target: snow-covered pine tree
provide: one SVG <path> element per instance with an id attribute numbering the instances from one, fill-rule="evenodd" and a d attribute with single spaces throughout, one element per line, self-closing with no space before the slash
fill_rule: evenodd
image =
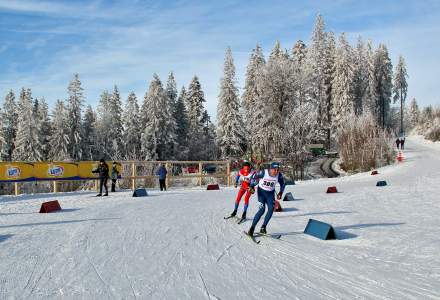
<path id="1" fill-rule="evenodd" d="M 68 119 L 67 119 L 69 130 L 69 152 L 72 159 L 76 160 L 80 160 L 82 157 L 82 129 L 81 125 L 82 121 L 82 107 L 84 102 L 83 89 L 79 78 L 79 74 L 74 74 L 74 77 L 70 83 L 68 87 L 68 92 L 69 96 L 67 102 L 67 113 Z"/>
<path id="2" fill-rule="evenodd" d="M 378 121 L 379 119 L 377 108 L 378 96 L 376 87 L 377 85 L 376 70 L 375 55 L 373 49 L 372 42 L 370 39 L 367 44 L 365 53 L 366 57 L 366 81 L 365 90 L 362 102 L 363 107 L 362 112 L 365 113 L 369 113 L 374 116 L 375 116 Z"/>
<path id="3" fill-rule="evenodd" d="M 2 123 L 1 134 L 3 138 L 3 144 L 1 148 L 1 160 L 6 161 L 11 161 L 13 152 L 15 148 L 14 140 L 15 140 L 17 129 L 17 106 L 15 100 L 15 94 L 11 89 L 6 96 L 3 106 L 2 117 Z"/>
<path id="4" fill-rule="evenodd" d="M 414 127 L 418 125 L 420 117 L 420 111 L 419 107 L 415 98 L 414 98 L 410 101 L 409 106 L 408 112 L 409 114 L 409 123 L 411 127 Z"/>
<path id="5" fill-rule="evenodd" d="M 307 52 L 307 63 L 305 64 L 305 68 L 308 80 L 308 84 L 307 101 L 311 101 L 315 106 L 318 111 L 318 123 L 319 128 L 315 129 L 317 135 L 313 140 L 323 140 L 326 138 L 323 129 L 328 129 L 329 127 L 330 120 L 328 120 L 329 113 L 328 103 L 331 96 L 327 94 L 330 90 L 328 86 L 332 81 L 331 75 L 332 71 L 330 52 L 327 46 L 327 35 L 325 31 L 325 26 L 324 21 L 321 15 L 318 15 L 316 19 L 315 26 L 313 31 L 310 45 Z"/>
<path id="6" fill-rule="evenodd" d="M 379 116 L 378 122 L 382 128 L 385 128 L 388 124 L 389 113 L 392 93 L 392 65 L 391 60 L 389 56 L 387 48 L 384 44 L 380 44 L 378 48 L 375 52 L 375 69 L 376 85 L 375 87 L 377 96 L 376 109 L 378 118 Z"/>
<path id="7" fill-rule="evenodd" d="M 52 128 L 51 121 L 49 117 L 49 109 L 47 104 L 44 98 L 39 99 L 41 100 L 35 99 L 34 104 L 34 112 L 35 117 L 36 125 L 38 129 L 39 151 L 41 154 L 41 160 L 45 161 L 49 159 L 49 152 L 50 148 L 49 143 Z"/>
<path id="8" fill-rule="evenodd" d="M 186 107 L 186 99 L 187 95 L 186 91 L 184 87 L 182 87 L 180 94 L 177 100 L 176 107 L 174 111 L 174 117 L 177 122 L 176 127 L 177 149 L 176 158 L 180 160 L 186 160 L 188 156 L 188 133 L 189 129 L 188 118 L 188 113 Z"/>
<path id="9" fill-rule="evenodd" d="M 204 160 L 213 160 L 217 158 L 219 151 L 216 142 L 216 128 L 210 119 L 208 112 L 205 109 L 202 115 L 202 143 L 204 146 L 201 151 L 199 159 Z"/>
<path id="10" fill-rule="evenodd" d="M 315 137 L 321 137 L 326 130 L 326 136 L 325 138 L 327 143 L 326 147 L 329 149 L 331 146 L 332 136 L 334 136 L 331 131 L 332 126 L 333 122 L 332 115 L 332 109 L 334 101 L 332 97 L 333 82 L 335 69 L 336 45 L 334 34 L 332 31 L 326 33 L 326 40 L 324 68 L 324 75 L 325 101 L 325 105 L 323 105 L 325 116 L 320 118 L 316 118 L 316 122 L 315 130 L 320 129 L 319 132 L 316 132 Z"/>
<path id="11" fill-rule="evenodd" d="M 350 115 L 354 113 L 354 107 L 355 103 L 354 94 L 354 73 L 353 50 L 346 39 L 344 32 L 340 37 L 336 53 L 334 77 L 332 85 L 332 98 L 334 99 L 332 109 L 332 116 L 334 131 L 337 132 L 341 127 L 345 119 Z"/>
<path id="12" fill-rule="evenodd" d="M 258 142 L 257 137 L 257 133 L 259 129 L 259 122 L 260 118 L 256 112 L 260 110 L 257 103 L 259 97 L 257 85 L 257 77 L 262 75 L 261 74 L 266 63 L 262 49 L 257 43 L 255 50 L 254 48 L 252 52 L 246 70 L 244 91 L 242 95 L 242 104 L 244 112 L 244 120 L 246 125 L 246 129 L 248 137 L 248 147 L 251 151 L 251 156 L 256 150 L 258 153 L 257 146 Z"/>
<path id="13" fill-rule="evenodd" d="M 408 86 L 406 78 L 408 77 L 405 61 L 403 56 L 399 56 L 399 60 L 395 70 L 394 77 L 394 86 L 393 84 L 394 99 L 393 97 L 394 103 L 400 100 L 400 134 L 404 134 L 403 116 L 404 104 L 406 100 L 407 94 L 407 90 Z"/>
<path id="14" fill-rule="evenodd" d="M 176 108 L 177 96 L 177 87 L 174 76 L 173 72 L 170 72 L 167 82 L 165 92 L 167 98 L 167 102 L 166 109 L 164 109 L 166 125 L 167 130 L 164 138 L 166 138 L 166 146 L 164 155 L 166 159 L 172 159 L 176 157 L 178 144 L 177 143 L 177 134 L 176 136 L 177 121 L 175 113 Z"/>
<path id="15" fill-rule="evenodd" d="M 203 103 L 205 102 L 204 95 L 201 85 L 197 76 L 194 76 L 189 86 L 186 98 L 187 102 L 189 132 L 188 147 L 189 145 L 189 159 L 194 160 L 200 160 L 200 154 L 207 145 L 204 145 L 202 140 L 203 134 L 203 124 L 202 119 L 204 110 Z"/>
<path id="16" fill-rule="evenodd" d="M 23 161 L 32 162 L 41 160 L 41 154 L 39 151 L 38 129 L 36 125 L 35 114 L 34 116 L 33 109 L 32 94 L 30 89 L 26 89 L 22 88 L 18 106 L 18 114 L 17 118 L 18 122 L 17 131 L 15 142 L 15 149 L 13 153 L 12 159 L 18 161 Z"/>
<path id="17" fill-rule="evenodd" d="M 113 141 L 110 135 L 112 124 L 112 116 L 110 108 L 111 96 L 107 90 L 104 90 L 101 95 L 97 111 L 97 122 L 96 131 L 97 135 L 96 142 L 96 147 L 99 158 L 111 159 L 112 155 L 112 151 Z"/>
<path id="18" fill-rule="evenodd" d="M 294 93 L 293 70 L 291 66 L 291 62 L 287 54 L 281 48 L 279 42 L 277 42 L 270 55 L 267 63 L 262 73 L 258 78 L 257 86 L 259 95 L 256 113 L 256 117 L 260 118 L 258 124 L 259 128 L 254 137 L 261 141 L 257 147 L 269 157 L 280 155 L 283 150 L 283 138 L 284 120 L 289 113 Z"/>
<path id="19" fill-rule="evenodd" d="M 67 116 L 67 112 L 63 101 L 59 100 L 58 99 L 52 113 L 52 122 L 53 126 L 51 136 L 49 142 L 49 159 L 52 161 L 64 161 L 71 160 L 71 158 L 68 147 L 69 145 L 69 133 L 70 131 L 68 127 Z"/>
<path id="20" fill-rule="evenodd" d="M 157 159 L 161 160 L 165 160 L 166 150 L 168 140 L 166 136 L 167 132 L 167 121 L 166 119 L 167 115 L 166 111 L 167 103 L 167 98 L 160 79 L 157 74 L 153 74 L 153 79 L 150 84 L 149 89 L 144 98 L 144 106 L 149 108 L 146 115 L 147 123 L 141 137 L 141 151 L 146 160 L 153 160 Z"/>
<path id="21" fill-rule="evenodd" d="M 124 149 L 122 141 L 123 137 L 122 110 L 122 104 L 119 91 L 115 84 L 113 92 L 109 99 L 109 112 L 111 121 L 108 135 L 111 149 L 110 150 L 111 160 L 118 160 L 122 159 L 124 153 Z"/>
<path id="22" fill-rule="evenodd" d="M 240 105 L 239 101 L 238 88 L 236 87 L 235 68 L 233 61 L 231 48 L 228 47 L 226 53 L 224 64 L 223 76 L 220 83 L 220 92 L 218 97 L 217 116 L 217 143 L 220 149 L 222 158 L 235 157 L 242 157 L 246 146 L 244 124 L 240 112 Z"/>
<path id="23" fill-rule="evenodd" d="M 124 111 L 124 116 L 123 118 L 124 122 L 124 126 L 123 141 L 125 145 L 125 157 L 129 160 L 133 160 L 140 159 L 140 139 L 141 133 L 140 128 L 140 124 L 139 107 L 137 102 L 137 98 L 134 92 L 131 92 L 128 97 Z"/>
<path id="24" fill-rule="evenodd" d="M 363 102 L 368 85 L 368 69 L 367 56 L 366 51 L 365 44 L 361 37 L 359 36 L 356 48 L 354 51 L 354 97 L 355 101 L 354 110 L 355 114 L 358 115 L 362 114 L 364 106 Z"/>
<path id="25" fill-rule="evenodd" d="M 83 137 L 82 147 L 83 159 L 88 160 L 95 160 L 99 159 L 97 151 L 97 144 L 96 125 L 97 127 L 96 120 L 96 114 L 93 109 L 91 105 L 88 105 L 84 113 L 82 125 L 84 134 Z"/>

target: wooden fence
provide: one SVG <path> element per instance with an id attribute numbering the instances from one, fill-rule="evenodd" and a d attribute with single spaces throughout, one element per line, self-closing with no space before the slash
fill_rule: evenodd
<path id="1" fill-rule="evenodd" d="M 164 165 L 168 172 L 166 180 L 167 187 L 171 187 L 180 185 L 185 186 L 202 186 L 208 183 L 217 183 L 229 186 L 231 185 L 231 165 L 229 161 L 120 161 L 121 169 L 119 184 L 120 187 L 134 190 L 139 187 L 155 187 L 157 183 L 158 179 L 156 172 L 160 165 Z M 60 179 L 56 180 L 38 180 L 33 183 L 29 182 L 15 182 L 1 183 L 3 192 L 7 190 L 16 195 L 20 194 L 21 187 L 31 186 L 32 184 L 37 185 L 37 183 L 46 183 L 47 190 L 47 182 L 51 187 L 51 192 L 55 193 L 60 192 L 60 186 L 69 182 L 76 182 L 80 181 L 85 182 L 88 187 L 93 186 L 96 191 L 99 187 L 99 180 L 95 179 L 89 180 L 67 179 L 65 180 Z M 13 190 L 4 188 L 9 185 L 13 185 Z M 36 187 L 32 186 L 32 192 L 35 192 Z M 111 171 L 111 161 L 108 162 Z"/>

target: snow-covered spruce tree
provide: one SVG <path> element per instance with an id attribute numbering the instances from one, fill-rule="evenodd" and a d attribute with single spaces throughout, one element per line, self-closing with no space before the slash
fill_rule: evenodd
<path id="1" fill-rule="evenodd" d="M 354 111 L 356 115 L 362 114 L 364 105 L 363 103 L 365 95 L 368 85 L 368 77 L 367 58 L 365 44 L 361 37 L 359 37 L 356 48 L 354 51 L 354 81 L 353 79 L 354 87 L 354 102 L 355 100 Z"/>
<path id="2" fill-rule="evenodd" d="M 49 143 L 50 138 L 52 129 L 51 121 L 49 117 L 49 109 L 47 104 L 44 98 L 39 99 L 41 100 L 35 99 L 34 104 L 34 110 L 33 112 L 35 116 L 36 125 L 38 129 L 39 151 L 41 154 L 41 160 L 45 161 L 49 159 L 49 152 L 50 148 Z"/>
<path id="3" fill-rule="evenodd" d="M 262 48 L 257 44 L 256 48 L 252 51 L 246 71 L 244 91 L 242 95 L 242 104 L 244 112 L 244 119 L 248 136 L 248 147 L 252 153 L 259 150 L 255 147 L 258 143 L 257 137 L 257 133 L 259 129 L 259 121 L 260 117 L 255 113 L 258 109 L 257 104 L 259 96 L 257 85 L 258 80 L 257 79 L 263 71 L 266 62 L 263 53 Z"/>
<path id="4" fill-rule="evenodd" d="M 82 129 L 81 125 L 82 121 L 82 107 L 84 102 L 83 89 L 79 78 L 79 74 L 74 74 L 74 77 L 70 83 L 68 87 L 68 92 L 69 96 L 67 102 L 67 110 L 69 133 L 69 152 L 72 159 L 77 160 L 81 160 L 82 156 Z"/>
<path id="5" fill-rule="evenodd" d="M 186 160 L 188 156 L 188 150 L 189 152 L 188 143 L 188 133 L 189 129 L 188 118 L 188 113 L 186 107 L 186 99 L 187 95 L 186 91 L 184 87 L 182 87 L 180 94 L 177 100 L 176 107 L 174 111 L 174 117 L 176 121 L 176 137 L 177 147 L 176 158 L 180 160 Z"/>
<path id="6" fill-rule="evenodd" d="M 165 92 L 167 98 L 167 102 L 166 109 L 164 109 L 166 124 L 167 131 L 165 136 L 167 145 L 165 149 L 164 157 L 167 159 L 172 159 L 176 157 L 178 148 L 176 131 L 177 125 L 177 121 L 175 111 L 176 111 L 177 95 L 177 87 L 174 76 L 173 72 L 170 72 L 167 82 Z"/>
<path id="7" fill-rule="evenodd" d="M 371 40 L 369 40 L 367 44 L 365 55 L 366 55 L 366 76 L 367 76 L 364 96 L 362 101 L 363 109 L 362 108 L 363 113 L 369 113 L 374 116 L 379 121 L 379 116 L 377 108 L 378 98 L 377 89 L 376 66 L 375 59 L 375 55 L 373 49 Z"/>
<path id="8" fill-rule="evenodd" d="M 71 159 L 68 147 L 69 145 L 69 131 L 67 119 L 67 112 L 63 101 L 57 100 L 57 101 L 52 113 L 52 121 L 53 127 L 49 142 L 49 159 L 52 161 L 65 161 Z"/>
<path id="9" fill-rule="evenodd" d="M 147 123 L 141 137 L 141 151 L 146 160 L 165 160 L 166 150 L 168 140 L 166 136 L 167 132 L 167 127 L 166 113 L 164 113 L 164 107 L 166 110 L 167 104 L 167 98 L 160 79 L 157 74 L 153 74 L 153 79 L 150 84 L 149 89 L 144 98 L 144 106 L 149 108 L 146 113 L 147 113 L 146 117 Z"/>
<path id="10" fill-rule="evenodd" d="M 261 142 L 256 145 L 268 158 L 280 155 L 283 151 L 283 137 L 284 121 L 290 109 L 294 93 L 293 70 L 291 67 L 291 62 L 286 52 L 282 50 L 280 44 L 277 42 L 270 55 L 267 63 L 262 73 L 258 77 L 257 84 L 259 96 L 257 100 L 256 111 L 256 117 L 260 118 L 258 122 L 259 129 L 254 136 Z"/>
<path id="11" fill-rule="evenodd" d="M 123 116 L 124 124 L 123 141 L 125 145 L 125 158 L 131 160 L 135 160 L 140 158 L 140 138 L 141 134 L 140 125 L 139 107 L 137 102 L 137 98 L 134 92 L 131 92 L 128 97 L 124 111 L 124 118 Z"/>
<path id="12" fill-rule="evenodd" d="M 413 128 L 418 125 L 420 117 L 420 111 L 419 107 L 415 98 L 414 98 L 410 101 L 409 106 L 408 112 L 409 116 L 409 124 L 411 128 Z"/>
<path id="13" fill-rule="evenodd" d="M 340 37 L 335 59 L 335 68 L 332 86 L 332 98 L 334 99 L 332 109 L 333 131 L 336 132 L 340 129 L 348 115 L 354 114 L 354 107 L 355 103 L 354 94 L 354 73 L 353 50 L 346 39 L 344 32 Z"/>
<path id="14" fill-rule="evenodd" d="M 205 109 L 202 115 L 202 134 L 203 132 L 202 139 L 202 145 L 204 145 L 204 148 L 201 148 L 200 157 L 201 160 L 212 160 L 217 158 L 219 150 L 216 143 L 216 128 L 210 119 L 208 112 Z"/>
<path id="15" fill-rule="evenodd" d="M 41 154 L 39 151 L 40 147 L 38 137 L 39 136 L 34 113 L 33 112 L 33 107 L 31 90 L 22 88 L 18 105 L 18 114 L 17 118 L 18 122 L 17 131 L 15 142 L 15 149 L 13 153 L 12 159 L 16 161 L 25 161 L 32 162 L 41 160 Z"/>
<path id="16" fill-rule="evenodd" d="M 207 145 L 204 145 L 202 140 L 203 132 L 203 124 L 202 120 L 204 109 L 203 102 L 205 102 L 204 95 L 201 85 L 197 76 L 194 76 L 189 86 L 186 99 L 187 101 L 188 119 L 189 129 L 188 133 L 189 139 L 188 138 L 189 156 L 189 160 L 199 160 L 202 152 Z"/>
<path id="17" fill-rule="evenodd" d="M 97 136 L 96 141 L 96 147 L 99 158 L 110 159 L 112 154 L 113 141 L 111 138 L 112 116 L 110 108 L 111 95 L 106 89 L 101 95 L 97 110 L 97 121 L 96 132 Z"/>
<path id="18" fill-rule="evenodd" d="M 3 106 L 2 117 L 2 122 L 1 135 L 3 139 L 3 143 L 1 149 L 1 161 L 11 161 L 13 152 L 15 148 L 14 141 L 16 136 L 17 126 L 17 106 L 15 100 L 15 95 L 12 90 L 7 93 Z"/>
<path id="19" fill-rule="evenodd" d="M 88 105 L 84 113 L 82 125 L 84 134 L 82 144 L 83 149 L 82 150 L 84 160 L 96 160 L 100 158 L 98 155 L 97 150 L 96 120 L 96 114 L 93 109 L 91 105 Z"/>
<path id="20" fill-rule="evenodd" d="M 229 47 L 227 48 L 224 64 L 223 77 L 220 83 L 220 92 L 218 97 L 217 116 L 217 143 L 220 149 L 222 158 L 235 157 L 241 157 L 245 151 L 246 146 L 244 125 L 242 117 L 240 113 L 240 107 L 238 89 L 236 86 L 235 69 L 233 62 L 232 52 Z"/>
<path id="21" fill-rule="evenodd" d="M 406 79 L 408 76 L 404 59 L 402 56 L 399 56 L 399 60 L 395 70 L 394 77 L 394 86 L 393 84 L 394 99 L 393 97 L 394 103 L 400 100 L 400 134 L 404 134 L 404 124 L 403 120 L 404 112 L 403 114 L 404 108 L 404 104 L 406 100 L 408 84 Z"/>
<path id="22" fill-rule="evenodd" d="M 122 159 L 124 152 L 123 142 L 122 141 L 123 137 L 122 110 L 122 104 L 119 91 L 115 84 L 113 92 L 109 99 L 109 116 L 111 120 L 108 134 L 111 149 L 110 150 L 110 155 L 112 160 L 118 160 Z"/>
<path id="23" fill-rule="evenodd" d="M 307 63 L 305 64 L 305 68 L 308 79 L 308 84 L 307 101 L 311 101 L 315 106 L 318 111 L 318 124 L 319 128 L 316 129 L 316 136 L 313 140 L 324 140 L 326 136 L 324 129 L 328 131 L 330 127 L 331 121 L 327 118 L 332 115 L 329 114 L 331 97 L 332 96 L 327 94 L 331 91 L 328 86 L 332 81 L 332 72 L 331 49 L 327 49 L 327 34 L 325 31 L 325 26 L 324 21 L 321 15 L 318 15 L 316 19 L 315 26 L 313 31 L 310 45 L 307 52 Z"/>
<path id="24" fill-rule="evenodd" d="M 378 48 L 375 53 L 375 68 L 376 86 L 375 86 L 377 97 L 376 107 L 377 115 L 379 118 L 378 123 L 384 128 L 388 126 L 390 106 L 392 93 L 392 65 L 391 60 L 389 56 L 387 48 L 384 44 L 380 44 Z"/>
<path id="25" fill-rule="evenodd" d="M 306 102 L 306 98 L 308 79 L 306 75 L 305 64 L 306 62 L 307 50 L 306 46 L 302 40 L 298 40 L 295 44 L 292 50 L 291 60 L 292 62 L 292 69 L 295 85 L 293 97 L 292 101 L 293 105 L 292 109 L 294 109 L 298 106 L 300 106 Z M 292 113 L 293 111 L 289 112 Z"/>

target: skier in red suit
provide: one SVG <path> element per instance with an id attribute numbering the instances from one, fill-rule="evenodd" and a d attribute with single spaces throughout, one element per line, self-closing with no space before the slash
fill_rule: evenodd
<path id="1" fill-rule="evenodd" d="M 240 184 L 240 188 L 236 198 L 234 211 L 231 213 L 230 217 L 234 217 L 237 213 L 238 208 L 242 197 L 245 195 L 244 200 L 244 208 L 242 216 L 240 221 L 246 219 L 246 214 L 249 203 L 249 200 L 252 194 L 250 188 L 249 190 L 251 178 L 255 172 L 253 171 L 249 162 L 244 162 L 242 169 L 238 173 L 236 177 L 235 188 Z"/>

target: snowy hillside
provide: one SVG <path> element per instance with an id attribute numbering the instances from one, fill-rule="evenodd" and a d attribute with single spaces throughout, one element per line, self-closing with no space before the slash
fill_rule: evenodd
<path id="1" fill-rule="evenodd" d="M 241 233 L 250 227 L 250 220 L 241 225 L 222 218 L 231 212 L 237 190 L 224 188 L 220 191 L 190 190 L 172 190 L 165 193 L 154 191 L 147 198 L 132 198 L 130 192 L 119 192 L 107 198 L 95 198 L 91 193 L 2 197 L 0 201 L 0 299 L 248 299 L 440 299 L 440 200 L 440 146 L 416 138 L 408 139 L 404 163 L 379 169 L 379 175 L 361 174 L 348 177 L 302 182 L 287 188 L 299 201 L 281 203 L 285 212 L 275 213 L 267 231 L 284 234 L 279 241 L 262 237 L 260 245 L 256 245 Z M 302 233 L 309 218 L 328 222 L 336 228 L 339 240 L 323 241 Z M 38 214 L 39 206 L 44 200 L 60 200 L 63 211 L 51 214 Z M 256 197 L 252 196 L 248 216 L 252 217 L 256 210 Z M 326 194 L 324 190 L 331 185 L 337 185 L 340 194 Z M 374 185 L 379 180 L 387 180 L 388 186 L 379 188 Z"/>

